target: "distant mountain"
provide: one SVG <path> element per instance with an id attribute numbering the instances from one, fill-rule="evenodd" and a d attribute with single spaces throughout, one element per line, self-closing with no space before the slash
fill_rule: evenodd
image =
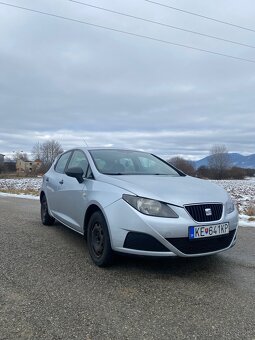
<path id="1" fill-rule="evenodd" d="M 247 155 L 249 156 L 244 156 L 238 153 L 229 153 L 231 164 L 231 166 L 234 166 L 242 168 L 254 168 L 255 170 L 255 154 Z M 194 161 L 193 164 L 196 167 L 194 168 L 198 168 L 201 166 L 208 166 L 208 162 L 211 156 L 208 156 L 198 161 Z"/>

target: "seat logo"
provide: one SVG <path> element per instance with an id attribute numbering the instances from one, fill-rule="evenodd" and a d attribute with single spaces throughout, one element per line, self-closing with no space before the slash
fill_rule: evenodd
<path id="1" fill-rule="evenodd" d="M 206 208 L 205 211 L 206 216 L 212 216 L 212 210 L 210 208 Z"/>

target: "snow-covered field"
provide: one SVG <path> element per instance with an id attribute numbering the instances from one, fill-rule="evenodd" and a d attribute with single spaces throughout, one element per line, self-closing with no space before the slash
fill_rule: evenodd
<path id="1" fill-rule="evenodd" d="M 34 198 L 38 197 L 39 193 L 39 190 L 42 182 L 42 178 L 38 178 L 24 178 L 4 179 L 0 179 L 0 191 L 1 195 L 5 194 L 6 195 L 18 196 L 25 195 L 29 195 L 34 197 Z"/>
<path id="2" fill-rule="evenodd" d="M 241 226 L 251 226 L 255 227 L 255 177 L 242 180 L 218 180 L 213 182 L 219 185 L 224 187 L 229 193 L 238 206 Z M 39 190 L 42 182 L 42 178 L 16 178 L 14 179 L 0 179 L 0 195 L 5 196 L 13 196 L 23 198 L 31 198 L 38 199 Z"/>
<path id="3" fill-rule="evenodd" d="M 221 186 L 226 190 L 227 190 L 237 205 L 239 209 L 240 213 L 246 211 L 252 204 L 255 210 L 255 177 L 252 178 L 250 178 L 243 180 L 218 180 L 212 181 L 215 183 Z"/>
<path id="4" fill-rule="evenodd" d="M 243 226 L 251 226 L 255 227 L 255 177 L 250 178 L 243 180 L 218 180 L 212 181 L 215 183 L 225 188 L 231 196 L 237 205 L 239 211 L 240 225 Z"/>

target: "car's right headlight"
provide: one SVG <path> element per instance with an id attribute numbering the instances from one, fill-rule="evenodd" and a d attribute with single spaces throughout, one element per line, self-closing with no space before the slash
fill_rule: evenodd
<path id="1" fill-rule="evenodd" d="M 159 201 L 132 195 L 124 194 L 123 194 L 122 198 L 129 204 L 134 208 L 140 212 L 146 215 L 159 217 L 174 218 L 178 218 L 179 216 L 165 203 L 163 203 Z"/>
<path id="2" fill-rule="evenodd" d="M 226 210 L 227 214 L 228 214 L 232 213 L 235 209 L 235 207 L 234 203 L 230 197 L 229 198 L 226 204 Z"/>

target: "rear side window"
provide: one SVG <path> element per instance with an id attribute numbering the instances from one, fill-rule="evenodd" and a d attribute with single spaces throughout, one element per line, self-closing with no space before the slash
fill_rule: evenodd
<path id="1" fill-rule="evenodd" d="M 64 173 L 65 168 L 69 158 L 71 154 L 71 150 L 70 152 L 65 153 L 61 156 L 60 157 L 56 164 L 55 169 L 55 171 L 60 173 Z"/>

